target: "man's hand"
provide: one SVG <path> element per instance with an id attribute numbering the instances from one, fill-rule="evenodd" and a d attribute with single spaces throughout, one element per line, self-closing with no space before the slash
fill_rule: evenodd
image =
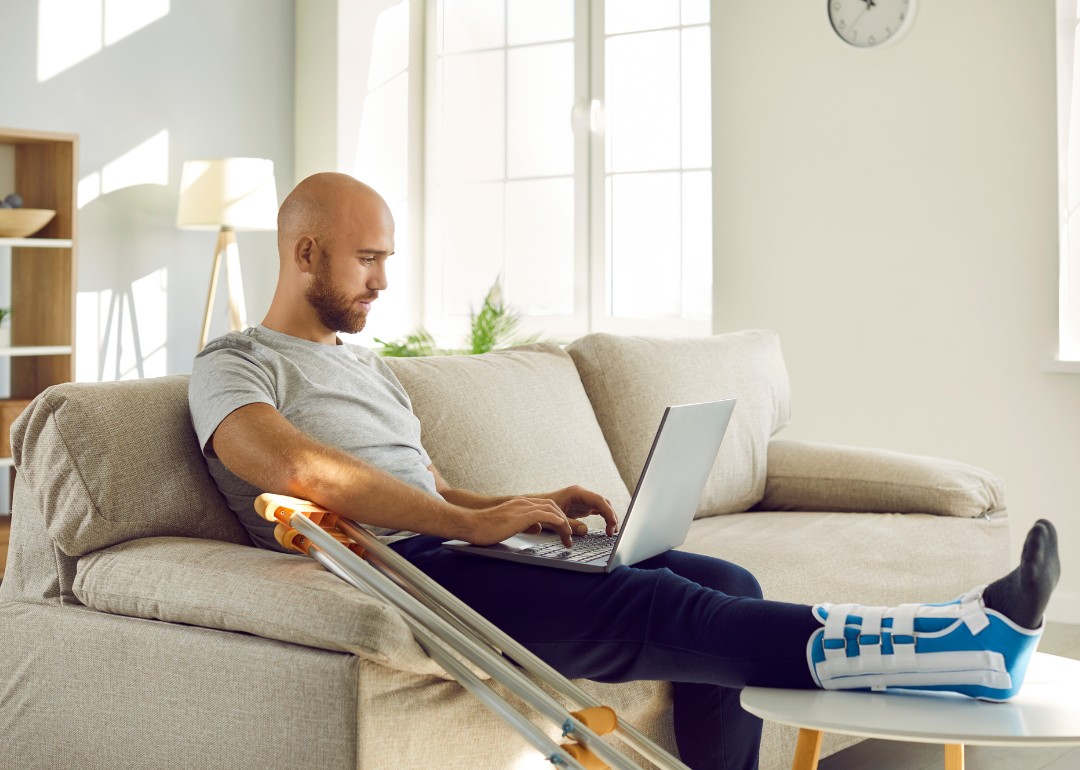
<path id="1" fill-rule="evenodd" d="M 557 532 L 566 547 L 571 546 L 572 523 L 584 527 L 580 522 L 572 522 L 551 499 L 535 497 L 522 497 L 513 499 L 490 508 L 470 511 L 467 530 L 460 538 L 475 545 L 491 545 L 521 533 L 537 534 L 542 528 Z"/>
<path id="2" fill-rule="evenodd" d="M 575 520 L 591 515 L 599 515 L 603 517 L 606 523 L 607 536 L 616 534 L 618 523 L 609 500 L 580 486 L 575 485 L 552 493 L 540 496 L 554 502 L 570 521 L 574 534 L 583 535 L 588 531 L 588 527 L 585 523 Z"/>

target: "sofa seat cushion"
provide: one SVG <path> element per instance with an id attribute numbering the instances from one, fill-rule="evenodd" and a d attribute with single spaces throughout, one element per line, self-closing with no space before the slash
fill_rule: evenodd
<path id="1" fill-rule="evenodd" d="M 50 387 L 36 398 L 12 425 L 11 440 L 15 468 L 42 509 L 48 534 L 66 555 L 76 557 L 135 538 L 163 536 L 199 537 L 249 545 L 249 539 L 211 478 L 191 423 L 187 397 L 188 375 L 108 383 L 71 383 Z"/>
<path id="2" fill-rule="evenodd" d="M 574 361 L 625 485 L 632 490 L 636 485 L 666 406 L 734 398 L 738 401 L 696 514 L 701 517 L 747 510 L 761 499 L 765 486 L 768 438 L 790 421 L 790 388 L 777 334 L 769 331 L 745 331 L 698 339 L 656 339 L 593 334 L 578 339 L 566 348 Z"/>
<path id="3" fill-rule="evenodd" d="M 558 345 L 539 343 L 481 355 L 385 359 L 411 398 L 413 410 L 421 423 L 421 442 L 442 476 L 453 487 L 497 496 L 549 492 L 577 483 L 608 498 L 619 516 L 628 508 L 630 495 L 616 466 L 571 358 Z"/>
<path id="4" fill-rule="evenodd" d="M 333 651 L 348 652 L 384 665 L 419 674 L 447 676 L 420 648 L 398 612 L 387 604 L 353 588 L 308 557 L 280 553 L 214 541 L 185 538 L 148 538 L 131 541 L 80 558 L 73 592 L 87 607 L 104 612 L 243 633 Z"/>
<path id="5" fill-rule="evenodd" d="M 805 441 L 773 440 L 768 446 L 768 467 L 764 497 L 757 506 L 758 510 L 923 513 L 971 518 L 999 513 L 1005 509 L 1003 480 L 977 467 L 946 459 L 920 456 L 878 449 L 870 449 Z"/>
<path id="6" fill-rule="evenodd" d="M 965 519 L 922 514 L 883 514 L 788 512 L 753 512 L 695 521 L 681 550 L 718 557 L 748 569 L 759 580 L 765 599 L 808 604 L 823 602 L 895 606 L 900 603 L 949 601 L 975 586 L 992 582 L 1010 569 L 1008 517 Z"/>

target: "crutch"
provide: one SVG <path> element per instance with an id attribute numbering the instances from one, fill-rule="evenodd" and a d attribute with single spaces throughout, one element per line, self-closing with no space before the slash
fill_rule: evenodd
<path id="1" fill-rule="evenodd" d="M 640 770 L 636 764 L 598 736 L 612 732 L 662 770 L 690 770 L 684 764 L 632 726 L 619 719 L 615 713 L 531 653 L 359 525 L 305 500 L 263 493 L 255 502 L 256 511 L 267 520 L 279 522 L 274 535 L 283 546 L 310 555 L 328 570 L 351 585 L 398 608 L 420 646 L 454 678 L 556 766 L 585 770 L 613 767 L 619 770 Z M 444 643 L 561 729 L 563 736 L 576 742 L 559 745 L 438 643 Z M 580 710 L 571 712 L 505 658 L 568 699 Z"/>

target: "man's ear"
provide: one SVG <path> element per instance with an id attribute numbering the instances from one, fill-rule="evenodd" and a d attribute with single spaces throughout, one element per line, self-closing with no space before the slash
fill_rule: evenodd
<path id="1" fill-rule="evenodd" d="M 311 272 L 313 253 L 318 247 L 314 239 L 306 235 L 300 235 L 294 243 L 294 251 L 293 256 L 295 265 L 300 272 L 305 273 Z"/>

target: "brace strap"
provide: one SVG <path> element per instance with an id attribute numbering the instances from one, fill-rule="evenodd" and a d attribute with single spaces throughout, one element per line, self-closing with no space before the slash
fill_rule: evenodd
<path id="1" fill-rule="evenodd" d="M 846 657 L 846 642 L 844 631 L 849 612 L 858 606 L 854 604 L 830 606 L 825 623 L 823 635 L 823 648 L 826 659 L 832 659 Z"/>
<path id="2" fill-rule="evenodd" d="M 881 655 L 881 621 L 887 607 L 861 607 L 860 611 L 863 619 L 858 639 L 860 655 Z"/>
<path id="3" fill-rule="evenodd" d="M 924 605 L 916 604 L 902 604 L 893 612 L 892 637 L 893 653 L 899 655 L 915 655 L 915 642 L 914 621 L 919 609 Z M 902 643 L 898 638 L 905 639 Z M 910 637 L 910 642 L 906 641 Z"/>
<path id="4" fill-rule="evenodd" d="M 960 615 L 972 635 L 976 635 L 989 626 L 990 622 L 985 612 L 981 599 L 981 589 L 976 589 L 963 596 L 960 605 Z"/>

